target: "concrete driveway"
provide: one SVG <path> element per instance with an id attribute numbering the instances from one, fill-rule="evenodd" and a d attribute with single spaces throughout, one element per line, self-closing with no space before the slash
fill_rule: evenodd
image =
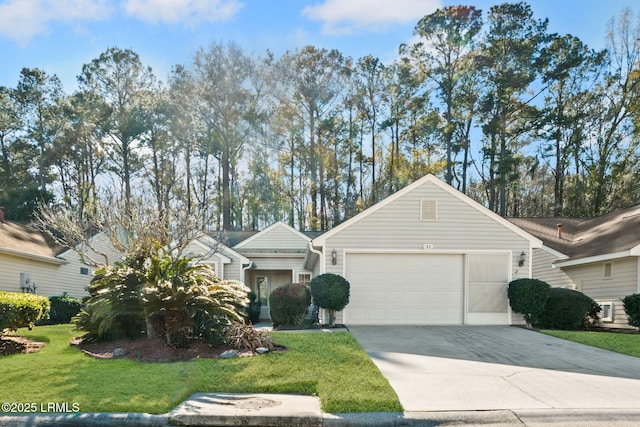
<path id="1" fill-rule="evenodd" d="M 396 391 L 406 412 L 478 410 L 536 410 L 563 409 L 594 410 L 640 409 L 640 359 L 566 341 L 517 327 L 497 326 L 354 326 L 349 329 Z"/>

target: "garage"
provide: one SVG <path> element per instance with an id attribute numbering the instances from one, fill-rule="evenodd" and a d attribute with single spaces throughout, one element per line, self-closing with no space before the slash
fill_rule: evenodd
<path id="1" fill-rule="evenodd" d="M 344 322 L 351 325 L 366 324 L 443 324 L 451 325 L 462 324 L 464 319 L 464 254 L 368 253 L 350 253 L 346 255 L 346 274 L 351 286 L 350 302 L 344 312 Z"/>
<path id="2" fill-rule="evenodd" d="M 510 278 L 509 272 L 510 252 L 433 253 L 362 251 L 345 252 L 345 277 L 349 280 L 351 287 L 350 304 L 344 309 L 344 322 L 351 325 L 391 325 L 408 324 L 415 325 L 510 324 L 507 288 Z"/>

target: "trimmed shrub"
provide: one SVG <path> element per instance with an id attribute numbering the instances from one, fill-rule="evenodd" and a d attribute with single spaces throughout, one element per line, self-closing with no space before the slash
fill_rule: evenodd
<path id="1" fill-rule="evenodd" d="M 310 285 L 311 294 L 315 305 L 330 310 L 339 311 L 345 308 L 349 301 L 350 291 L 350 284 L 346 279 L 338 275 L 330 273 L 326 273 L 315 277 L 311 280 Z"/>
<path id="2" fill-rule="evenodd" d="M 61 296 L 55 296 L 49 297 L 50 305 L 49 318 L 40 323 L 50 325 L 55 324 L 63 324 L 70 323 L 72 318 L 79 313 L 83 305 L 82 299 L 73 297 L 66 295 Z"/>
<path id="3" fill-rule="evenodd" d="M 270 313 L 271 319 L 274 327 L 283 326 L 298 326 L 302 323 L 305 311 L 309 306 L 311 302 L 311 296 L 308 287 L 302 284 L 296 283 L 291 283 L 279 287 L 272 291 L 269 297 Z"/>
<path id="4" fill-rule="evenodd" d="M 535 279 L 524 278 L 511 281 L 508 286 L 508 297 L 510 305 L 514 312 L 522 314 L 525 320 L 529 325 L 537 323 L 540 316 L 543 312 L 549 296 L 550 290 L 550 286 L 545 282 Z"/>
<path id="5" fill-rule="evenodd" d="M 350 289 L 350 284 L 346 279 L 338 275 L 330 273 L 327 273 L 314 277 L 310 283 L 310 287 L 314 305 L 329 310 L 330 319 L 328 324 L 332 325 L 335 323 L 335 312 L 343 309 L 349 303 Z"/>
<path id="6" fill-rule="evenodd" d="M 50 306 L 49 298 L 26 293 L 10 292 L 0 291 L 0 335 L 10 331 L 14 331 L 20 328 L 25 327 L 32 329 L 35 323 L 47 316 Z"/>
<path id="7" fill-rule="evenodd" d="M 563 288 L 551 288 L 545 308 L 536 326 L 546 328 L 555 329 L 574 330 L 579 329 L 593 304 L 594 300 L 579 291 Z"/>
<path id="8" fill-rule="evenodd" d="M 625 296 L 622 300 L 624 307 L 626 313 L 628 317 L 628 324 L 632 326 L 640 328 L 640 294 L 636 294 Z"/>

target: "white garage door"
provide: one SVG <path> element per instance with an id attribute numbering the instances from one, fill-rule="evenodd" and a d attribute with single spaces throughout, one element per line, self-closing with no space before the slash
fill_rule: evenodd
<path id="1" fill-rule="evenodd" d="M 450 254 L 410 254 L 346 253 L 346 275 L 351 287 L 349 304 L 344 311 L 344 322 L 349 325 L 366 324 L 462 324 L 464 307 L 463 292 L 464 255 Z"/>

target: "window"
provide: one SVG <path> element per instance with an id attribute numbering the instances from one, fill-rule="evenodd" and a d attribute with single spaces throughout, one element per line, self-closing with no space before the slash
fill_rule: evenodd
<path id="1" fill-rule="evenodd" d="M 311 279 L 311 274 L 307 273 L 301 273 L 299 274 L 298 275 L 298 283 L 302 284 L 307 285 L 310 283 Z"/>
<path id="2" fill-rule="evenodd" d="M 608 279 L 612 278 L 613 277 L 612 272 L 612 263 L 610 262 L 603 264 L 603 278 Z"/>
<path id="3" fill-rule="evenodd" d="M 420 221 L 437 221 L 438 215 L 438 205 L 437 200 L 433 199 L 421 199 L 420 204 Z"/>
<path id="4" fill-rule="evenodd" d="M 89 275 L 89 269 L 86 267 L 80 267 L 80 274 L 83 275 Z"/>
<path id="5" fill-rule="evenodd" d="M 599 302 L 600 308 L 601 306 L 601 311 L 599 315 L 601 321 L 604 322 L 613 322 L 614 318 L 614 307 L 613 302 Z"/>

